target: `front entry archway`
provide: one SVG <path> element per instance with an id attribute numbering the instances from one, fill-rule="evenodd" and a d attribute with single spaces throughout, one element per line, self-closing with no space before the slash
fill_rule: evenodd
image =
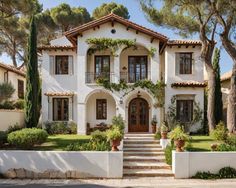
<path id="1" fill-rule="evenodd" d="M 130 101 L 132 102 L 129 103 L 128 118 L 128 132 L 149 132 L 149 107 L 148 103 L 145 99 L 141 98 L 136 98 Z"/>

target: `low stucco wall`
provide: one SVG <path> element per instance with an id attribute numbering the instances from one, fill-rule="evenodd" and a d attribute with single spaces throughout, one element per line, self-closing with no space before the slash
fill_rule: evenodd
<path id="1" fill-rule="evenodd" d="M 17 123 L 19 124 L 17 125 L 23 126 L 24 124 L 24 111 L 18 110 L 2 110 L 1 108 L 0 113 L 0 131 L 4 131 L 8 129 L 9 126 L 12 126 L 16 124 Z"/>
<path id="2" fill-rule="evenodd" d="M 58 171 L 65 174 L 68 172 L 76 172 L 76 178 L 122 178 L 123 174 L 123 151 L 115 152 L 109 152 L 105 151 L 101 152 L 95 151 L 70 152 L 64 151 L 4 151 L 0 151 L 0 173 L 4 174 L 8 172 L 9 169 L 23 169 L 37 173 L 52 172 Z M 44 178 L 50 178 L 49 176 Z"/>
<path id="3" fill-rule="evenodd" d="M 175 175 L 175 178 L 189 178 L 195 175 L 197 172 L 202 171 L 206 172 L 209 171 L 212 173 L 218 173 L 218 172 L 221 168 L 230 166 L 231 167 L 236 169 L 236 152 L 177 152 L 173 151 L 172 154 L 172 170 Z"/>

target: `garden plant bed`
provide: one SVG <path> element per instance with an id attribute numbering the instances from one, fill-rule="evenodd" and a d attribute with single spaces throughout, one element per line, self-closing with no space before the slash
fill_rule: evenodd
<path id="1" fill-rule="evenodd" d="M 211 151 L 211 144 L 213 144 L 220 143 L 220 142 L 213 139 L 212 137 L 208 136 L 191 136 L 192 140 L 191 141 L 191 151 Z"/>

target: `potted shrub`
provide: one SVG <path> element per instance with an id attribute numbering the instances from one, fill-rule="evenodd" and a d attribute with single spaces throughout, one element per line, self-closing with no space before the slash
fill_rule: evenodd
<path id="1" fill-rule="evenodd" d="M 186 142 L 189 138 L 189 136 L 185 133 L 184 132 L 182 128 L 180 127 L 182 126 L 177 126 L 175 129 L 170 132 L 170 139 L 173 140 L 174 140 L 176 146 L 176 150 L 177 152 L 181 152 L 183 151 L 182 147 L 183 148 L 185 144 L 185 140 Z"/>
<path id="2" fill-rule="evenodd" d="M 154 117 L 151 122 L 152 128 L 152 133 L 156 133 L 156 131 L 157 121 L 155 117 Z"/>
<path id="3" fill-rule="evenodd" d="M 168 128 L 164 122 L 161 127 L 161 138 L 163 139 L 167 139 Z"/>
<path id="4" fill-rule="evenodd" d="M 120 140 L 121 141 L 123 137 L 123 132 L 119 129 L 120 128 L 116 126 L 112 128 L 111 129 L 107 130 L 107 137 L 108 141 L 112 142 L 111 143 L 112 149 L 112 151 L 119 151 L 119 149 L 117 148 L 120 144 Z"/>

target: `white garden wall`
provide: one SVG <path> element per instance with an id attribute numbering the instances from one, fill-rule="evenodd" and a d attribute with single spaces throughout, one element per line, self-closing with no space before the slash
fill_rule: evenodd
<path id="1" fill-rule="evenodd" d="M 6 131 L 10 125 L 11 126 L 12 126 L 16 124 L 17 123 L 19 124 L 17 125 L 23 126 L 24 124 L 24 111 L 16 110 L 2 110 L 1 108 L 0 113 L 0 131 Z"/>
<path id="2" fill-rule="evenodd" d="M 79 176 L 78 178 L 90 178 L 88 177 L 97 178 L 122 178 L 123 174 L 123 152 L 107 152 L 89 151 L 77 152 L 55 151 L 0 151 L 0 173 L 6 173 L 10 169 L 24 169 L 38 173 L 42 173 L 46 171 L 59 171 L 65 173 L 69 171 L 73 171 L 78 172 Z"/>
<path id="3" fill-rule="evenodd" d="M 205 172 L 209 171 L 212 173 L 217 173 L 221 168 L 230 166 L 231 167 L 236 169 L 236 152 L 177 152 L 173 151 L 172 154 L 172 170 L 175 175 L 175 178 L 189 178 L 193 176 L 198 172 L 201 171 L 205 171 Z"/>

